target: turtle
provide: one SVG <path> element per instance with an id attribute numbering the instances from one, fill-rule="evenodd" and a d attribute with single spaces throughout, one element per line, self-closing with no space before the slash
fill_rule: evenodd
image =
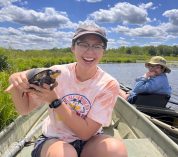
<path id="1" fill-rule="evenodd" d="M 61 71 L 59 70 L 52 70 L 48 68 L 34 68 L 30 70 L 29 70 L 26 75 L 29 83 L 32 84 L 36 84 L 34 85 L 40 86 L 42 87 L 44 83 L 50 85 L 50 89 L 52 90 L 53 88 L 57 86 L 56 78 L 61 74 Z"/>

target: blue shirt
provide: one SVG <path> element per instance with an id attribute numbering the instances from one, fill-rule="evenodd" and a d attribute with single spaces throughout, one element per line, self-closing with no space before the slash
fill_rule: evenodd
<path id="1" fill-rule="evenodd" d="M 136 78 L 136 82 L 134 88 L 132 89 L 128 98 L 128 100 L 132 99 L 133 97 L 140 93 L 151 93 L 162 94 L 166 94 L 171 95 L 171 88 L 168 82 L 168 81 L 167 77 L 165 73 L 164 73 L 160 74 L 160 75 L 149 78 L 142 77 Z"/>

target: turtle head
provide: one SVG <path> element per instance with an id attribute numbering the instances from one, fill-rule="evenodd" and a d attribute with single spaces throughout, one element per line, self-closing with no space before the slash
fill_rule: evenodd
<path id="1" fill-rule="evenodd" d="M 52 79 L 56 79 L 61 73 L 61 71 L 59 70 L 55 70 L 57 71 L 51 71 L 50 74 L 49 74 Z"/>

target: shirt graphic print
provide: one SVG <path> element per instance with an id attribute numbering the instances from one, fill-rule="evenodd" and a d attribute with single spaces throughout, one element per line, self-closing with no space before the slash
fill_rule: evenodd
<path id="1" fill-rule="evenodd" d="M 71 108 L 71 110 L 77 111 L 76 112 L 76 114 L 83 118 L 85 118 L 89 111 L 90 111 L 91 105 L 90 101 L 83 95 L 77 94 L 70 94 L 68 95 L 67 95 L 62 98 L 63 102 Z"/>

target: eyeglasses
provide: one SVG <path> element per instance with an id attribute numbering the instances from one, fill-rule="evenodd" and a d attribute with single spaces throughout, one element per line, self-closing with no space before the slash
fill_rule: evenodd
<path id="1" fill-rule="evenodd" d="M 89 48 L 93 48 L 91 49 L 96 52 L 100 52 L 104 50 L 105 48 L 105 46 L 99 44 L 93 45 L 91 45 L 88 43 L 80 41 L 79 41 L 77 42 L 76 43 L 78 47 L 79 47 L 81 51 L 85 51 L 84 52 L 89 50 Z"/>
<path id="2" fill-rule="evenodd" d="M 158 68 L 162 69 L 164 68 L 160 65 L 149 65 L 148 68 L 156 69 L 160 69 Z"/>

